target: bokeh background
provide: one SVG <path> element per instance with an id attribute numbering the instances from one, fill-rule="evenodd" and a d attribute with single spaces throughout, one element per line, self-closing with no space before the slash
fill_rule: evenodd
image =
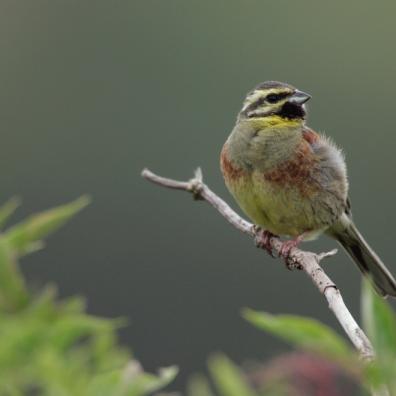
<path id="1" fill-rule="evenodd" d="M 130 324 L 120 332 L 122 343 L 129 345 L 147 370 L 175 363 L 182 368 L 175 389 L 191 373 L 204 368 L 209 352 L 223 351 L 239 363 L 253 359 L 263 359 L 285 350 L 286 345 L 252 328 L 240 316 L 240 309 L 245 306 L 277 313 L 301 314 L 320 319 L 341 332 L 321 296 L 303 274 L 286 271 L 282 263 L 255 249 L 251 240 L 235 231 L 205 203 L 192 201 L 187 194 L 160 189 L 139 178 L 143 166 L 165 175 L 182 179 L 190 178 L 194 168 L 201 165 L 208 185 L 232 203 L 223 183 L 218 165 L 219 151 L 233 125 L 245 93 L 259 82 L 270 79 L 286 81 L 311 94 L 309 125 L 333 137 L 345 150 L 351 183 L 351 197 L 356 223 L 394 273 L 395 175 L 395 109 L 396 105 L 395 2 L 349 1 L 318 2 L 313 0 L 285 1 L 140 0 L 120 1 L 1 0 L 0 7 L 0 43 L 1 201 L 18 194 L 24 201 L 17 218 L 70 200 L 86 192 L 92 196 L 93 204 L 48 242 L 48 248 L 24 260 L 23 268 L 34 288 L 52 281 L 58 285 L 61 297 L 78 293 L 87 297 L 89 313 L 113 317 L 126 316 Z M 326 269 L 341 289 L 348 305 L 358 317 L 360 276 L 343 252 L 325 264 Z M 335 247 L 326 237 L 305 246 L 316 251 Z"/>

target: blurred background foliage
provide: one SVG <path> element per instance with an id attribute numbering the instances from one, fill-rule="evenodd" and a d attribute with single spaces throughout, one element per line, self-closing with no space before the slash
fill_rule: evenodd
<path id="1" fill-rule="evenodd" d="M 204 370 L 207 357 L 214 350 L 225 351 L 238 365 L 247 359 L 264 359 L 287 350 L 285 343 L 258 332 L 238 316 L 241 307 L 315 317 L 339 332 L 338 326 L 315 289 L 302 274 L 286 272 L 282 265 L 253 248 L 250 238 L 244 238 L 205 205 L 191 202 L 185 195 L 163 190 L 142 181 L 138 175 L 144 166 L 171 177 L 187 179 L 199 164 L 206 180 L 214 190 L 231 202 L 218 169 L 218 152 L 231 129 L 245 93 L 261 81 L 271 79 L 285 80 L 311 94 L 309 125 L 332 136 L 345 150 L 351 182 L 351 196 L 356 224 L 393 271 L 393 217 L 396 191 L 392 182 L 396 164 L 393 116 L 396 62 L 393 46 L 396 4 L 390 0 L 375 3 L 367 0 L 320 2 L 312 0 L 287 1 L 191 0 L 119 0 L 115 1 L 3 0 L 0 5 L 0 118 L 2 123 L 1 168 L 2 202 L 15 193 L 25 200 L 15 219 L 86 193 L 95 197 L 92 206 L 51 242 L 51 247 L 26 258 L 24 272 L 33 290 L 53 280 L 58 286 L 61 299 L 79 293 L 87 297 L 89 314 L 128 318 L 129 325 L 120 330 L 121 343 L 132 346 L 136 356 L 150 372 L 161 366 L 180 365 L 181 371 L 175 387 L 180 389 L 191 372 Z M 343 252 L 325 266 L 341 290 L 354 315 L 358 317 L 360 276 Z M 323 237 L 306 247 L 318 251 L 335 246 Z"/>
<path id="2" fill-rule="evenodd" d="M 0 236 L 0 357 L 0 396 L 46 395 L 50 396 L 98 396 L 102 395 L 123 396 L 139 396 L 150 395 L 172 382 L 179 370 L 174 366 L 160 369 L 157 376 L 144 372 L 140 363 L 132 357 L 127 349 L 120 347 L 116 331 L 122 324 L 122 320 L 110 320 L 87 314 L 83 298 L 74 296 L 59 302 L 54 285 L 47 285 L 36 291 L 30 291 L 20 271 L 18 259 L 41 248 L 45 238 L 88 204 L 88 197 L 83 197 L 75 201 L 32 216 L 5 230 Z M 186 387 L 186 393 L 173 392 L 166 395 L 209 396 L 217 395 L 224 396 L 309 396 L 332 396 L 351 395 L 360 389 L 368 391 L 381 388 L 386 385 L 390 392 L 388 396 L 396 394 L 396 318 L 391 308 L 383 299 L 376 295 L 369 285 L 365 283 L 362 295 L 363 322 L 377 353 L 376 361 L 364 362 L 347 342 L 332 329 L 316 320 L 293 315 L 273 315 L 248 309 L 243 310 L 243 317 L 258 329 L 266 331 L 292 344 L 298 352 L 278 357 L 267 363 L 256 363 L 241 369 L 223 354 L 213 355 L 208 362 L 209 378 L 201 373 L 191 376 Z M 14 199 L 0 208 L 0 222 L 3 227 L 18 206 Z"/>
<path id="3" fill-rule="evenodd" d="M 50 284 L 33 293 L 26 287 L 24 279 L 20 272 L 17 259 L 42 247 L 42 239 L 55 230 L 86 205 L 89 201 L 85 196 L 76 201 L 30 217 L 26 220 L 6 230 L 0 237 L 0 337 L 2 341 L 0 345 L 0 395 L 5 396 L 45 395 L 58 396 L 68 395 L 79 396 L 121 395 L 136 396 L 149 394 L 165 385 L 175 377 L 177 370 L 174 366 L 161 370 L 157 376 L 143 372 L 140 364 L 131 357 L 128 352 L 117 345 L 116 329 L 122 324 L 115 320 L 109 320 L 87 315 L 83 298 L 72 297 L 62 301 L 56 301 L 56 287 Z M 16 208 L 15 201 L 11 201 L 0 209 L 0 221 L 3 225 Z"/>

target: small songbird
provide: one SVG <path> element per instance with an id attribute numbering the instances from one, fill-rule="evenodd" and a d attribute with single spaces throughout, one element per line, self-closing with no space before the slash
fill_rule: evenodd
<path id="1" fill-rule="evenodd" d="M 274 235 L 293 238 L 284 242 L 281 251 L 282 255 L 287 258 L 292 248 L 302 241 L 314 239 L 320 234 L 325 233 L 338 241 L 352 258 L 364 275 L 368 275 L 378 293 L 384 296 L 396 296 L 396 282 L 392 275 L 361 235 L 352 221 L 348 192 L 348 184 L 345 161 L 342 152 L 326 137 L 315 132 L 305 124 L 306 116 L 305 104 L 311 96 L 288 84 L 274 81 L 268 81 L 258 85 L 254 90 L 248 93 L 238 117 L 234 128 L 223 147 L 221 154 L 221 168 L 227 187 L 242 209 L 252 220 L 255 224 L 264 230 L 261 243 L 270 250 L 270 237 Z"/>

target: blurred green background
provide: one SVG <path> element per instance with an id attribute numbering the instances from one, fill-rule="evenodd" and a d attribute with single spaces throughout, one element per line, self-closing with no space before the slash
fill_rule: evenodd
<path id="1" fill-rule="evenodd" d="M 207 183 L 235 206 L 224 186 L 218 165 L 219 150 L 232 128 L 245 93 L 261 81 L 275 79 L 291 83 L 311 94 L 309 125 L 328 134 L 345 150 L 351 183 L 351 197 L 356 223 L 387 264 L 396 273 L 392 252 L 395 192 L 394 184 L 395 154 L 396 57 L 394 49 L 396 4 L 390 0 L 377 3 L 366 1 L 223 1 L 150 0 L 113 1 L 3 0 L 0 4 L 0 39 L 1 201 L 18 194 L 24 201 L 19 217 L 89 193 L 94 203 L 51 241 L 47 249 L 23 261 L 23 268 L 33 286 L 54 280 L 59 286 L 61 295 L 85 294 L 91 314 L 128 317 L 130 325 L 121 331 L 122 342 L 132 346 L 137 358 L 149 369 L 176 363 L 182 368 L 178 381 L 183 382 L 188 374 L 204 367 L 208 353 L 221 349 L 237 362 L 268 357 L 287 348 L 284 344 L 255 330 L 240 317 L 240 308 L 246 306 L 275 313 L 285 312 L 315 317 L 339 329 L 323 299 L 303 274 L 286 271 L 282 263 L 255 249 L 251 240 L 233 229 L 205 203 L 194 203 L 188 195 L 157 188 L 140 178 L 140 170 L 146 166 L 163 175 L 187 180 L 196 166 L 201 165 Z M 327 271 L 341 289 L 348 305 L 358 317 L 360 275 L 343 252 L 326 263 Z M 305 246 L 316 251 L 334 247 L 334 243 L 324 238 Z"/>

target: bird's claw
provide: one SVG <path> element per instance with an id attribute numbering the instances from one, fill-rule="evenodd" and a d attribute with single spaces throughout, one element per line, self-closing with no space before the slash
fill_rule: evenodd
<path id="1" fill-rule="evenodd" d="M 256 247 L 266 250 L 271 257 L 275 257 L 273 253 L 273 250 L 271 242 L 271 238 L 275 236 L 275 235 L 270 232 L 266 230 L 264 230 L 257 226 L 255 226 L 255 234 L 256 232 L 255 241 Z"/>
<path id="2" fill-rule="evenodd" d="M 284 259 L 286 266 L 289 270 L 297 269 L 301 269 L 302 268 L 291 259 L 290 254 L 292 249 L 297 247 L 301 241 L 302 240 L 302 236 L 300 236 L 294 239 L 283 241 L 279 253 L 279 257 L 281 257 Z"/>

